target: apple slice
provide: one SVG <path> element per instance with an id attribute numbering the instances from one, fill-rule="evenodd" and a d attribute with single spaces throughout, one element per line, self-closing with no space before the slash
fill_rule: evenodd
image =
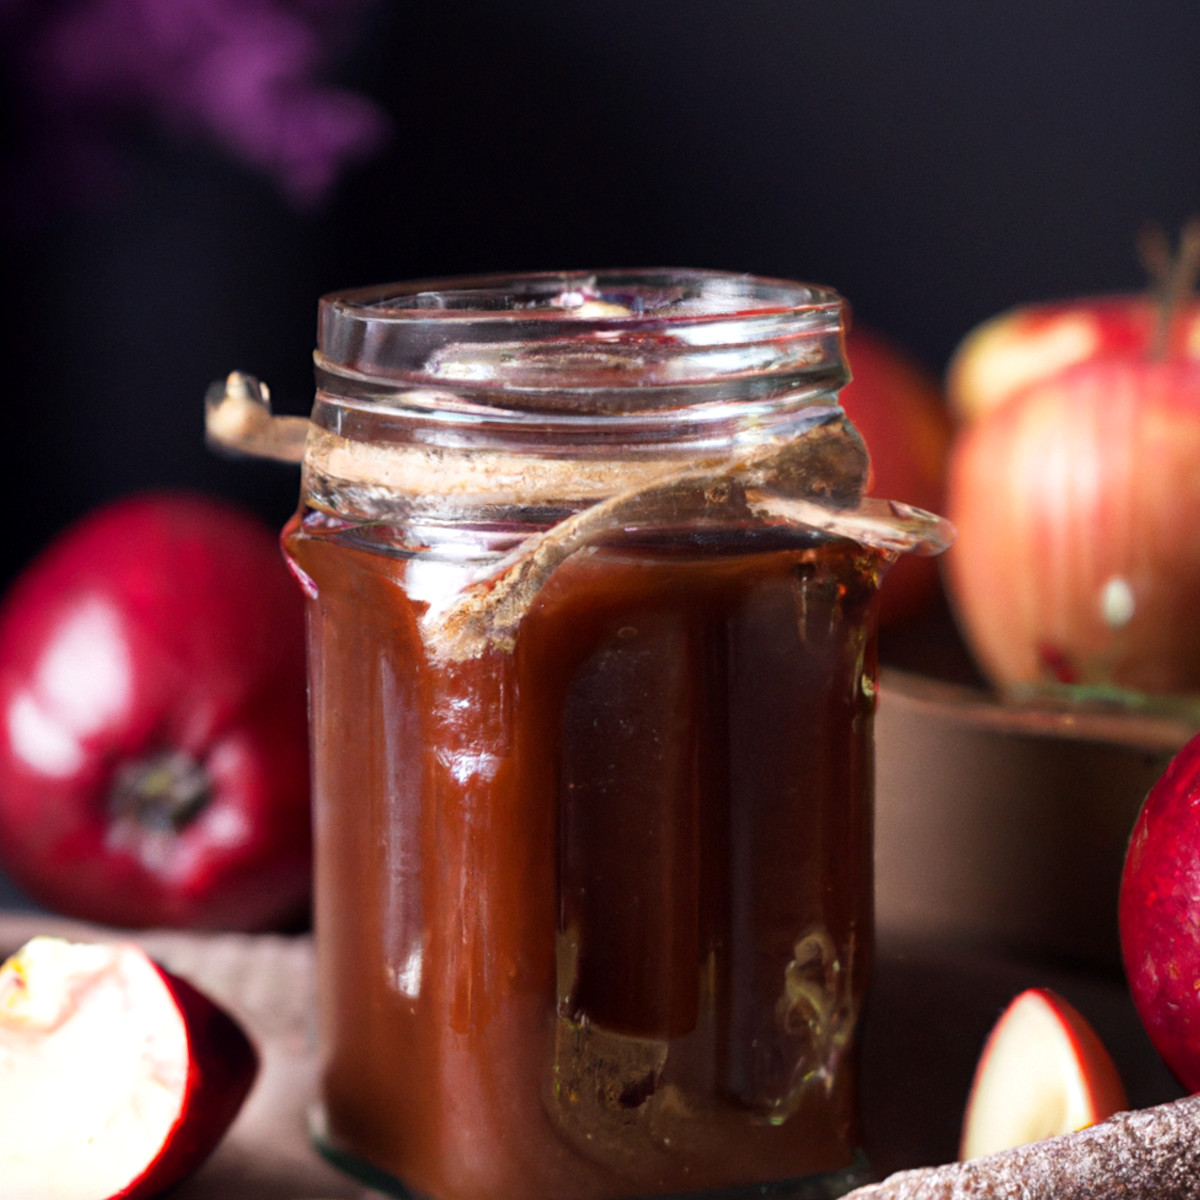
<path id="1" fill-rule="evenodd" d="M 241 1106 L 257 1073 L 258 1055 L 236 1021 L 193 987 L 159 968 L 136 944 L 75 944 L 57 938 L 36 937 L 0 967 L 0 1188 L 6 1200 L 131 1200 L 156 1194 L 196 1169 L 218 1143 Z"/>
<path id="2" fill-rule="evenodd" d="M 960 1148 L 960 1159 L 976 1158 L 1092 1125 L 1128 1108 L 1125 1090 L 1109 1053 L 1084 1017 L 1062 997 L 1047 989 L 1033 988 L 1019 994 L 1000 1017 L 984 1046 L 967 1103 Z"/>

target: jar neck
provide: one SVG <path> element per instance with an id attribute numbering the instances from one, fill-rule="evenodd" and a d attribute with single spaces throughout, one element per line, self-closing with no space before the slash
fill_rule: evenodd
<path id="1" fill-rule="evenodd" d="M 338 293 L 322 300 L 317 367 L 317 394 L 306 460 L 306 482 L 318 504 L 343 507 L 348 496 L 393 497 L 398 503 L 504 505 L 564 513 L 698 467 L 712 473 L 762 447 L 788 447 L 818 428 L 842 421 L 836 393 L 848 376 L 842 354 L 842 300 L 827 289 L 723 273 L 646 271 L 475 278 Z"/>
<path id="2" fill-rule="evenodd" d="M 389 407 L 385 412 L 318 391 L 305 457 L 305 487 L 315 496 L 325 496 L 320 507 L 345 508 L 348 497 L 369 488 L 373 497 L 410 507 L 477 505 L 544 510 L 547 514 L 571 512 L 634 488 L 646 488 L 670 477 L 715 474 L 776 455 L 793 459 L 809 450 L 817 431 L 836 428 L 844 434 L 847 462 L 822 466 L 836 471 L 836 481 L 812 480 L 815 488 L 853 498 L 865 482 L 867 466 L 860 439 L 849 428 L 833 393 L 812 391 L 789 394 L 748 411 L 729 408 L 720 413 L 659 414 L 654 418 L 546 422 L 496 419 L 494 410 L 478 420 L 446 420 L 444 410 L 430 411 L 414 405 Z"/>

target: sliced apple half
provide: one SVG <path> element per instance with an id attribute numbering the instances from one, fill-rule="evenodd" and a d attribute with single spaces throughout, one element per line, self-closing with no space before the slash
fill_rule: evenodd
<path id="1" fill-rule="evenodd" d="M 37 937 L 0 967 L 0 1191 L 7 1200 L 131 1200 L 156 1194 L 196 1169 L 215 1147 L 241 1106 L 257 1073 L 257 1053 L 235 1020 L 186 982 L 164 971 L 134 944 L 74 944 L 57 938 Z"/>
<path id="2" fill-rule="evenodd" d="M 961 1160 L 974 1158 L 1087 1127 L 1128 1108 L 1126 1094 L 1113 1060 L 1090 1024 L 1068 1001 L 1048 989 L 1036 988 L 1021 992 L 1008 1006 L 991 1032 L 980 1057 L 966 1107 L 960 1149 Z"/>

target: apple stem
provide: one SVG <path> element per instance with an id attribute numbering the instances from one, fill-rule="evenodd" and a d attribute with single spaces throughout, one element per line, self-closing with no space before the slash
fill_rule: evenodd
<path id="1" fill-rule="evenodd" d="M 110 811 L 114 817 L 129 820 L 142 827 L 166 831 L 178 831 L 191 822 L 208 803 L 212 792 L 210 779 L 201 764 L 184 752 L 172 749 L 142 761 L 123 765 L 116 774 L 109 799 Z"/>
<path id="2" fill-rule="evenodd" d="M 1181 233 L 1178 251 L 1173 254 L 1166 233 L 1158 226 L 1150 226 L 1142 230 L 1138 238 L 1139 258 L 1150 276 L 1158 301 L 1157 321 L 1151 345 L 1151 359 L 1162 362 L 1168 356 L 1172 326 L 1186 299 L 1193 292 L 1200 277 L 1200 217 L 1193 217 L 1186 222 Z"/>

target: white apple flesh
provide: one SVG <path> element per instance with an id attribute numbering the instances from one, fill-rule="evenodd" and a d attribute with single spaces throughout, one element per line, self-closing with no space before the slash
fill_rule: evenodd
<path id="1" fill-rule="evenodd" d="M 1086 1019 L 1062 997 L 1047 989 L 1035 988 L 1018 994 L 999 1019 L 983 1049 L 967 1103 L 960 1148 L 960 1159 L 971 1159 L 1085 1128 L 1128 1108 L 1124 1087 L 1109 1053 Z"/>
<path id="2" fill-rule="evenodd" d="M 187 984 L 163 971 L 135 944 L 80 944 L 39 936 L 0 967 L 0 1190 L 6 1200 L 105 1200 L 153 1195 L 193 1171 L 217 1144 L 247 1094 L 257 1069 L 256 1053 L 234 1020 Z"/>

